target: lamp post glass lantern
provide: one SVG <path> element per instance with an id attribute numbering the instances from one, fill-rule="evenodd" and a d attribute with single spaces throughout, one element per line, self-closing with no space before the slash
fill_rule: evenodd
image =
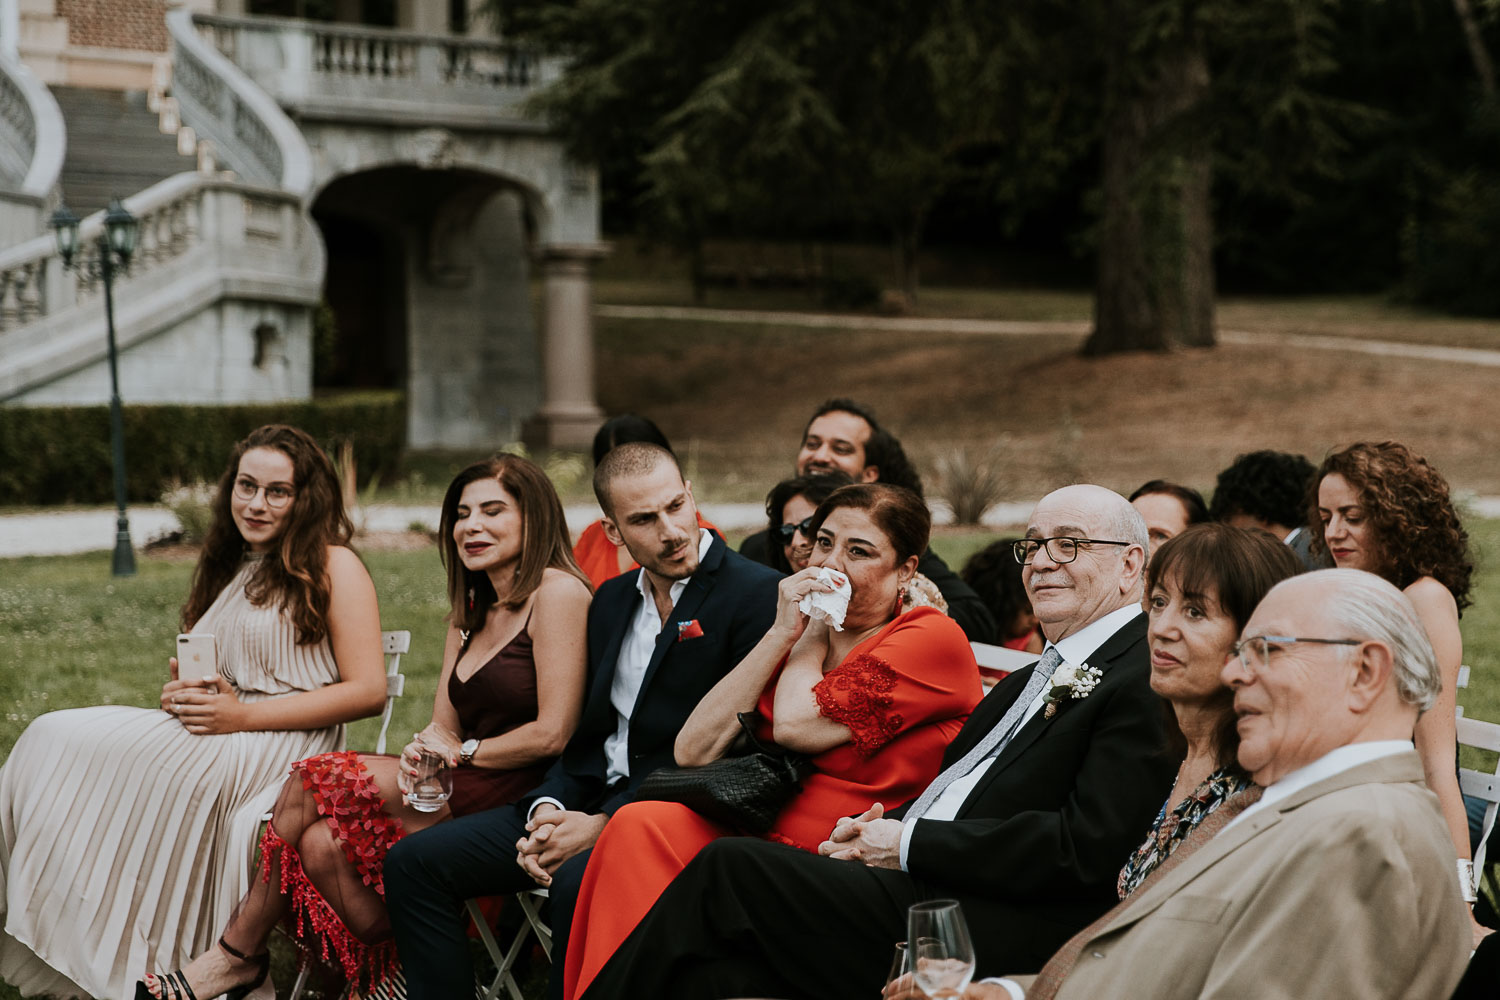
<path id="1" fill-rule="evenodd" d="M 110 409 L 110 424 L 114 490 L 117 512 L 117 530 L 112 562 L 113 576 L 133 576 L 136 570 L 126 507 L 126 484 L 122 410 L 119 388 L 116 338 L 113 305 L 113 279 L 116 272 L 116 257 L 120 268 L 127 267 L 135 249 L 139 231 L 139 222 L 118 199 L 112 199 L 104 218 L 104 227 L 97 240 L 97 259 L 75 261 L 79 249 L 80 219 L 63 204 L 51 218 L 59 253 L 65 268 L 77 267 L 102 278 L 105 295 L 108 358 L 111 384 Z"/>

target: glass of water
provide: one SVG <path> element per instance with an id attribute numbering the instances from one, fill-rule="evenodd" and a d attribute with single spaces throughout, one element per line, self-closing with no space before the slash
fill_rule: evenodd
<path id="1" fill-rule="evenodd" d="M 411 790 L 407 797 L 409 805 L 420 812 L 437 812 L 450 797 L 452 786 L 452 773 L 442 755 L 422 750 L 417 763 L 417 774 L 411 778 Z"/>
<path id="2" fill-rule="evenodd" d="M 951 900 L 935 900 L 913 905 L 909 911 L 908 940 L 916 943 L 908 952 L 915 984 L 930 998 L 956 998 L 962 995 L 974 972 L 975 959 L 966 924 L 958 902 Z"/>

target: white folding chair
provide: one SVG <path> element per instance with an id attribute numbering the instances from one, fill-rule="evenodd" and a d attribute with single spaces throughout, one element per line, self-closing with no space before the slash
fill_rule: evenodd
<path id="1" fill-rule="evenodd" d="M 387 694 L 382 714 L 382 721 L 374 752 L 380 754 L 385 753 L 387 735 L 393 711 L 394 700 L 403 695 L 405 678 L 400 669 L 401 656 L 410 650 L 411 632 L 404 630 L 383 632 L 381 637 L 386 666 L 387 684 Z"/>
<path id="2" fill-rule="evenodd" d="M 515 899 L 526 917 L 508 947 L 503 953 L 477 900 L 472 898 L 466 901 L 466 906 L 489 956 L 497 968 L 491 984 L 479 993 L 480 1000 L 498 1000 L 503 987 L 512 1000 L 525 1000 L 511 971 L 531 935 L 535 934 L 549 962 L 552 957 L 552 932 L 540 915 L 541 902 L 550 895 L 544 887 L 516 893 Z"/>
<path id="3" fill-rule="evenodd" d="M 982 681 L 986 691 L 1005 675 L 1029 664 L 1035 662 L 1038 658 L 1037 654 L 979 642 L 970 643 L 980 670 Z"/>
<path id="4" fill-rule="evenodd" d="M 1460 767 L 1459 780 L 1461 791 L 1466 795 L 1483 800 L 1487 803 L 1481 828 L 1481 836 L 1473 858 L 1476 879 L 1482 880 L 1487 843 L 1500 811 L 1500 760 L 1492 772 Z M 1462 745 L 1500 754 L 1500 725 L 1460 716 L 1456 720 L 1458 742 Z"/>

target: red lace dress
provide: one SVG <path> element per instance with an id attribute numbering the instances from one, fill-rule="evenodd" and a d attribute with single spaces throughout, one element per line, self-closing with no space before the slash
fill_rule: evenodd
<path id="1" fill-rule="evenodd" d="M 394 768 L 400 757 L 346 752 L 327 753 L 295 763 L 291 775 L 314 798 L 318 812 L 332 828 L 350 868 L 339 876 L 359 882 L 384 896 L 382 863 L 389 848 L 404 835 L 402 823 L 389 809 L 372 771 Z M 269 880 L 278 871 L 281 892 L 291 897 L 290 922 L 300 940 L 316 940 L 323 959 L 336 964 L 361 993 L 387 976 L 396 966 L 395 944 L 388 936 L 374 944 L 355 935 L 347 927 L 337 899 L 327 899 L 304 870 L 297 849 L 276 834 L 274 819 L 262 839 L 262 878 Z M 451 674 L 447 693 L 458 715 L 463 739 L 496 737 L 537 718 L 536 674 L 528 620 L 518 635 L 464 681 Z M 460 816 L 507 804 L 538 785 L 551 761 L 506 771 L 463 765 L 454 770 L 450 814 Z"/>
<path id="2" fill-rule="evenodd" d="M 934 609 L 922 606 L 897 617 L 882 630 L 854 648 L 842 664 L 827 673 L 813 689 L 821 714 L 850 728 L 852 740 L 813 757 L 816 769 L 778 818 L 767 838 L 814 852 L 840 817 L 861 813 L 877 800 L 891 809 L 916 797 L 939 772 L 944 751 L 982 695 L 977 665 L 966 637 L 956 622 Z M 593 850 L 583 879 L 567 948 L 564 996 L 579 997 L 603 965 L 645 915 L 669 883 L 707 843 L 730 832 L 677 803 L 646 801 L 628 804 L 613 815 Z M 764 723 L 757 735 L 769 740 L 777 670 L 757 704 Z"/>

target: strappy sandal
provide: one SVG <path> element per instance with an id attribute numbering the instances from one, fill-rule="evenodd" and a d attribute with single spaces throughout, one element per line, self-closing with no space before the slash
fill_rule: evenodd
<path id="1" fill-rule="evenodd" d="M 137 981 L 134 1000 L 199 1000 L 180 969 L 169 974 L 156 976 L 160 983 L 162 991 L 159 996 L 151 992 L 144 980 Z M 255 956 L 249 956 L 230 945 L 221 936 L 217 945 L 231 956 L 243 962 L 250 963 L 259 967 L 258 973 L 252 981 L 226 991 L 222 996 L 228 1000 L 241 1000 L 263 984 L 269 972 L 270 955 L 268 951 Z"/>

